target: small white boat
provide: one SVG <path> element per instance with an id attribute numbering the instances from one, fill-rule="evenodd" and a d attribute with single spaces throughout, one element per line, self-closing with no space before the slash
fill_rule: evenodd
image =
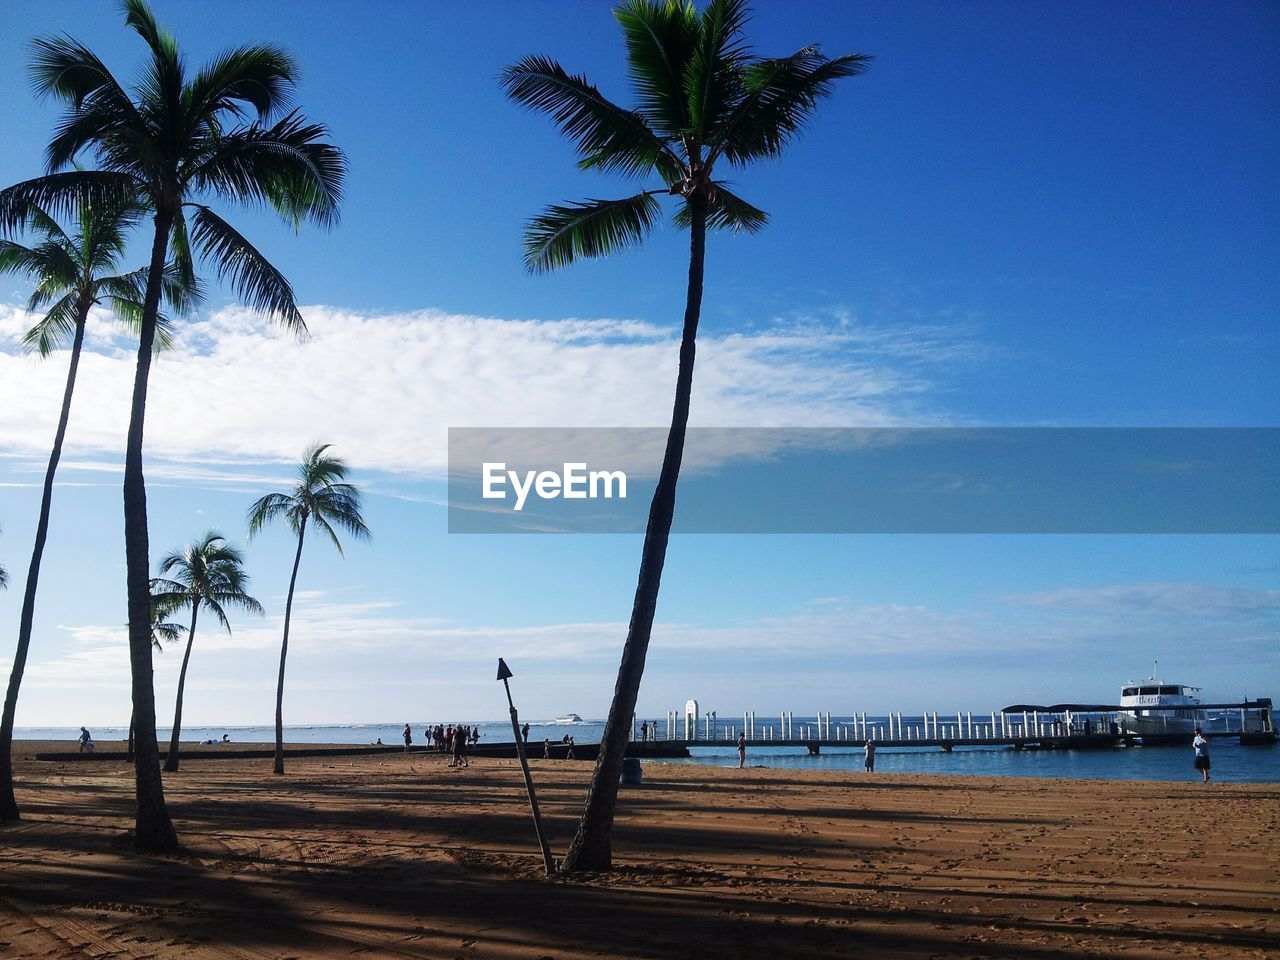
<path id="1" fill-rule="evenodd" d="M 1190 735 L 1196 727 L 1205 724 L 1204 712 L 1198 708 L 1202 702 L 1200 688 L 1177 684 L 1170 684 L 1158 678 L 1151 677 L 1139 682 L 1128 682 L 1122 687 L 1120 705 L 1123 709 L 1117 715 L 1117 721 L 1123 733 L 1151 736 L 1168 735 Z"/>
<path id="2" fill-rule="evenodd" d="M 572 724 L 585 722 L 577 713 L 568 713 L 555 719 L 554 723 L 561 724 Z"/>

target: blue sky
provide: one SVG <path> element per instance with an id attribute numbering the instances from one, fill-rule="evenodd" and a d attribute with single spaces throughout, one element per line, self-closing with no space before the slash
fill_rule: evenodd
<path id="1" fill-rule="evenodd" d="M 292 280 L 314 336 L 301 346 L 217 293 L 153 376 L 147 440 L 152 545 L 156 557 L 213 527 L 242 542 L 247 504 L 289 480 L 291 461 L 314 439 L 332 440 L 366 490 L 374 541 L 338 555 L 314 543 L 304 558 L 286 694 L 286 723 L 501 717 L 495 657 L 507 657 L 527 716 L 604 715 L 634 589 L 637 536 L 449 536 L 441 500 L 448 426 L 659 426 L 668 418 L 688 245 L 676 230 L 660 229 L 645 248 L 548 276 L 528 276 L 520 263 L 520 224 L 547 202 L 617 193 L 627 185 L 581 172 L 549 122 L 504 102 L 495 76 L 526 53 L 548 53 L 626 103 L 620 39 L 607 2 L 491 4 L 156 2 L 194 66 L 230 44 L 263 39 L 284 44 L 302 64 L 301 107 L 330 126 L 352 165 L 341 227 L 296 234 L 256 211 L 233 218 Z M 759 236 L 712 239 L 692 422 L 704 426 L 1276 426 L 1280 292 L 1280 127 L 1276 123 L 1280 13 L 1272 3 L 758 3 L 750 33 L 760 54 L 784 54 L 807 42 L 877 57 L 868 74 L 840 85 L 804 137 L 781 161 L 735 175 L 739 191 L 773 218 Z M 1221 696 L 1276 694 L 1280 557 L 1275 536 L 716 536 L 677 537 L 670 552 L 640 710 L 659 716 L 691 697 L 718 711 L 987 709 L 1022 700 L 1105 699 L 1158 658 L 1167 677 Z M 127 345 L 105 316 L 94 319 L 58 490 L 19 725 L 120 723 L 128 719 L 119 476 L 131 366 Z M 0 277 L 0 556 L 13 581 L 0 600 L 0 636 L 12 637 L 66 356 L 40 362 L 20 353 L 25 286 Z M 186 719 L 199 724 L 268 722 L 291 543 L 274 530 L 248 545 L 249 569 L 268 618 L 235 621 L 231 637 L 201 630 L 187 687 Z M 0 183 L 36 175 L 56 109 L 29 96 L 23 74 L 29 38 L 65 31 L 88 43 L 123 78 L 139 65 L 142 46 L 110 3 L 11 4 L 0 35 Z M 164 721 L 181 653 L 157 656 L 157 693 Z"/>

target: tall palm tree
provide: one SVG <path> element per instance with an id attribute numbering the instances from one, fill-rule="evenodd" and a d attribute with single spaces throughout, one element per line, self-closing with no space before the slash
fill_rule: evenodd
<path id="1" fill-rule="evenodd" d="M 169 749 L 163 769 L 170 773 L 179 769 L 179 749 L 185 680 L 201 606 L 210 611 L 229 633 L 230 627 L 225 608 L 230 605 L 260 615 L 264 612 L 260 603 L 244 591 L 249 579 L 243 568 L 243 554 L 216 532 L 211 531 L 181 551 L 168 554 L 160 563 L 161 576 L 154 579 L 153 609 L 174 612 L 188 606 L 192 610 L 186 645 L 178 681 L 174 718 Z M 172 625 L 157 621 L 152 627 L 153 637 Z"/>
<path id="2" fill-rule="evenodd" d="M 142 309 L 145 270 L 118 274 L 129 228 L 137 224 L 142 211 L 135 205 L 83 205 L 76 210 L 76 230 L 69 234 L 45 211 L 35 206 L 27 208 L 24 226 L 39 240 L 30 246 L 0 238 L 0 272 L 23 273 L 37 282 L 27 306 L 32 310 L 44 309 L 44 316 L 25 334 L 24 345 L 48 358 L 58 347 L 71 346 L 62 404 L 45 476 L 35 538 L 20 615 L 18 640 L 0 724 L 0 820 L 18 820 L 20 815 L 13 789 L 12 764 L 12 735 L 18 697 L 29 649 L 40 568 L 48 531 L 54 480 L 64 441 L 89 312 L 94 305 L 106 303 L 116 315 L 136 328 Z M 182 313 L 190 310 L 198 299 L 198 290 L 184 286 L 181 276 L 170 270 L 164 290 L 165 297 Z M 168 320 L 160 316 L 157 345 L 169 344 Z"/>
<path id="3" fill-rule="evenodd" d="M 360 494 L 356 487 L 346 482 L 348 467 L 342 459 L 326 454 L 331 444 L 316 444 L 306 450 L 298 471 L 298 481 L 288 493 L 269 493 L 252 504 L 249 513 L 249 537 L 253 537 L 267 524 L 277 518 L 283 518 L 298 539 L 287 596 L 276 696 L 274 773 L 284 774 L 282 705 L 292 606 L 307 525 L 309 521 L 327 536 L 341 555 L 343 551 L 335 527 L 345 530 L 357 539 L 369 540 L 370 533 L 360 513 Z"/>
<path id="4" fill-rule="evenodd" d="M 582 76 L 571 75 L 553 59 L 530 55 L 504 71 L 501 82 L 510 99 L 548 115 L 577 148 L 580 168 L 637 177 L 655 177 L 661 185 L 621 199 L 595 199 L 549 207 L 529 222 L 525 237 L 525 262 L 530 271 L 548 271 L 641 243 L 661 217 L 660 195 L 676 198 L 675 224 L 690 229 L 690 253 L 686 301 L 671 426 L 647 524 L 634 603 L 613 698 L 582 819 L 561 870 L 602 870 L 611 868 L 611 831 L 621 770 L 651 632 L 672 519 L 690 403 L 696 334 L 701 311 L 706 233 L 708 229 L 760 230 L 767 215 L 731 191 L 716 175 L 718 167 L 740 168 L 782 154 L 836 80 L 861 74 L 871 59 L 861 55 L 825 58 L 816 46 L 807 46 L 786 57 L 771 60 L 754 56 L 742 32 L 749 13 L 743 0 L 711 0 L 700 14 L 692 3 L 675 0 L 628 0 L 613 11 L 624 35 L 630 78 L 640 98 L 634 110 L 613 104 Z"/>
<path id="5" fill-rule="evenodd" d="M 32 77 L 38 91 L 61 100 L 68 108 L 45 152 L 48 174 L 0 191 L 0 229 L 15 222 L 18 210 L 33 203 L 58 213 L 75 203 L 127 196 L 146 205 L 153 229 L 127 440 L 123 489 L 132 691 L 137 729 L 135 846 L 149 850 L 174 850 L 179 843 L 165 804 L 156 739 L 150 620 L 149 547 L 142 453 L 146 400 L 165 260 L 169 253 L 189 272 L 193 253 L 210 262 L 248 304 L 269 314 L 300 334 L 306 331 L 289 282 L 247 239 L 202 200 L 210 198 L 251 205 L 268 204 L 296 228 L 305 218 L 326 226 L 336 223 L 346 160 L 326 139 L 328 130 L 287 108 L 293 92 L 296 65 L 286 53 L 272 45 L 245 45 L 223 52 L 192 77 L 173 37 L 161 29 L 143 0 L 124 0 L 125 23 L 145 41 L 150 58 L 130 94 L 91 50 L 70 37 L 36 39 Z M 68 170 L 82 150 L 95 156 L 98 170 Z"/>

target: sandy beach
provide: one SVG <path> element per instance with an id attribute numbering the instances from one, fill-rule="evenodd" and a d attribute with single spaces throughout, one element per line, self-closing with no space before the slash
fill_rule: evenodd
<path id="1" fill-rule="evenodd" d="M 285 778 L 272 776 L 269 761 L 190 759 L 166 780 L 167 796 L 185 851 L 174 857 L 139 856 L 125 838 L 132 812 L 131 768 L 120 762 L 39 762 L 28 758 L 48 744 L 18 742 L 16 771 L 25 820 L 0 829 L 0 956 L 135 958 L 421 957 L 425 958 L 902 957 L 1151 957 L 1259 958 L 1280 955 L 1279 785 L 1185 783 L 1152 783 L 846 774 L 645 764 L 645 784 L 622 790 L 615 836 L 615 874 L 544 881 L 517 763 L 482 759 L 459 771 L 429 754 L 292 759 Z M 592 765 L 538 761 L 532 764 L 554 852 L 565 852 Z"/>

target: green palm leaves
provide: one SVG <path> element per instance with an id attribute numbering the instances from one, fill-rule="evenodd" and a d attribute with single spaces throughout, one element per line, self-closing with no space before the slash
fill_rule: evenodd
<path id="1" fill-rule="evenodd" d="M 767 215 L 729 190 L 713 173 L 719 160 L 737 167 L 777 155 L 795 138 L 836 79 L 860 75 L 871 61 L 864 55 L 825 58 L 814 45 L 781 59 L 756 58 L 740 34 L 748 15 L 744 0 L 712 0 L 700 14 L 691 2 L 631 0 L 614 10 L 625 37 L 630 78 L 640 101 L 632 111 L 613 104 L 583 77 L 571 75 L 555 61 L 537 55 L 524 58 L 503 72 L 500 83 L 511 100 L 548 115 L 578 150 L 580 168 L 657 179 L 664 185 L 620 200 L 589 200 L 549 208 L 529 222 L 525 237 L 525 264 L 532 271 L 547 271 L 566 266 L 578 258 L 602 256 L 642 242 L 658 220 L 657 194 L 671 194 L 684 199 L 672 220 L 679 226 L 691 225 L 690 204 L 706 205 L 708 228 L 756 232 L 766 223 Z"/>
<path id="2" fill-rule="evenodd" d="M 243 554 L 221 535 L 212 531 L 189 546 L 166 555 L 160 563 L 160 575 L 152 580 L 155 608 L 170 614 L 185 608 L 205 610 L 213 614 L 220 624 L 229 631 L 231 627 L 225 612 L 229 605 L 260 616 L 264 612 L 259 602 L 245 592 L 249 579 L 243 568 Z"/>
<path id="3" fill-rule="evenodd" d="M 344 530 L 358 539 L 368 539 L 371 535 L 361 516 L 361 499 L 358 489 L 345 481 L 349 468 L 343 459 L 327 454 L 331 444 L 316 444 L 307 449 L 298 470 L 298 483 L 287 493 L 271 493 L 257 500 L 249 510 L 249 534 L 252 539 L 264 526 L 277 519 L 283 519 L 291 531 L 301 535 L 308 520 L 324 532 L 338 551 L 342 554 L 342 546 L 334 527 Z"/>

